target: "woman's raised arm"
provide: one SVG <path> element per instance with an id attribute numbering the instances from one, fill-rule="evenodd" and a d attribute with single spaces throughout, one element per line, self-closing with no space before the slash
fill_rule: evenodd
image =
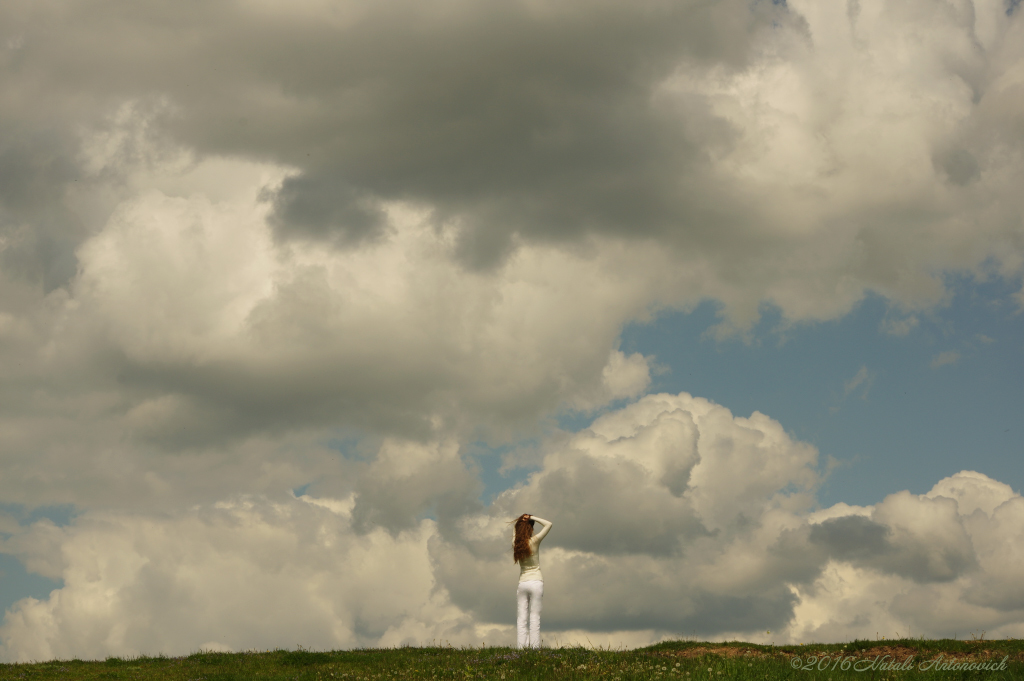
<path id="1" fill-rule="evenodd" d="M 531 515 L 530 518 L 531 519 L 542 525 L 542 529 L 538 532 L 534 534 L 532 538 L 537 540 L 538 542 L 544 538 L 552 526 L 552 523 L 535 515 Z"/>

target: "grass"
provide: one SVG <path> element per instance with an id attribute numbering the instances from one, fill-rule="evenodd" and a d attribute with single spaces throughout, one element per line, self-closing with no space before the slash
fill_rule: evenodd
<path id="1" fill-rule="evenodd" d="M 223 681 L 239 679 L 262 681 L 387 681 L 403 679 L 434 681 L 473 681 L 479 679 L 514 681 L 561 679 L 577 681 L 600 679 L 627 681 L 682 679 L 686 681 L 781 681 L 790 679 L 805 681 L 896 681 L 931 678 L 943 681 L 963 679 L 1024 679 L 1024 640 L 975 641 L 902 639 L 790 646 L 765 646 L 739 642 L 719 643 L 672 641 L 629 651 L 578 647 L 521 651 L 509 648 L 411 647 L 324 652 L 279 650 L 262 652 L 228 653 L 200 652 L 184 657 L 109 658 L 105 661 L 57 660 L 51 662 L 0 665 L 0 681 L 29 679 L 73 681 L 95 679 L 149 679 L 173 681 Z M 938 669 L 935 664 L 985 662 L 997 667 L 1006 656 L 1005 670 Z M 885 668 L 895 662 L 910 669 Z"/>

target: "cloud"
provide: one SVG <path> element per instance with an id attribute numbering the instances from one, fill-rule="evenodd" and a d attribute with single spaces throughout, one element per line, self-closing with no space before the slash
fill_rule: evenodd
<path id="1" fill-rule="evenodd" d="M 903 492 L 888 496 L 881 504 L 859 511 L 860 516 L 838 516 L 820 523 L 812 531 L 841 542 L 840 528 L 861 528 L 855 535 L 864 539 L 840 543 L 849 553 L 844 561 L 835 553 L 813 585 L 796 587 L 801 598 L 791 632 L 798 640 L 848 640 L 873 627 L 878 631 L 930 637 L 940 636 L 938 632 L 999 631 L 1002 636 L 1015 636 L 1022 628 L 1022 611 L 1018 588 L 1008 582 L 1005 561 L 1014 559 L 1014 531 L 1002 524 L 1015 513 L 1022 498 L 1005 485 L 974 471 L 964 471 L 939 481 L 928 494 L 918 496 Z"/>
<path id="2" fill-rule="evenodd" d="M 232 218 L 200 199 L 172 199 L 154 194 L 116 214 L 106 229 L 79 250 L 83 265 L 75 292 L 81 317 L 87 317 L 126 358 L 132 380 L 178 394 L 185 404 L 205 404 L 194 410 L 215 421 L 254 419 L 267 426 L 357 419 L 386 430 L 430 432 L 435 415 L 449 427 L 462 427 L 455 419 L 485 423 L 488 412 L 496 422 L 530 422 L 564 402 L 578 408 L 595 408 L 613 399 L 635 395 L 649 380 L 645 358 L 610 350 L 623 318 L 647 294 L 651 281 L 621 286 L 606 252 L 584 257 L 526 249 L 499 272 L 478 274 L 451 267 L 444 239 L 417 215 L 392 206 L 393 238 L 348 257 L 316 245 L 278 250 L 255 208 Z M 166 430 L 194 431 L 205 426 L 185 427 L 186 410 Z M 474 402 L 480 405 L 479 419 L 465 410 Z M 164 230 L 164 226 L 190 224 L 189 230 Z"/>
<path id="3" fill-rule="evenodd" d="M 953 8 L 927 16 L 879 0 L 827 13 L 811 3 L 676 2 L 564 3 L 507 2 L 485 7 L 459 0 L 435 7 L 410 2 L 307 4 L 300 11 L 216 2 L 170 10 L 154 6 L 126 18 L 113 2 L 99 0 L 62 15 L 28 1 L 5 3 L 2 19 L 20 49 L 7 51 L 6 80 L 23 98 L 4 105 L 7 129 L 20 131 L 6 152 L 8 230 L 27 229 L 19 254 L 34 249 L 34 271 L 53 271 L 51 288 L 73 278 L 75 248 L 96 231 L 130 190 L 139 161 L 154 162 L 138 141 L 147 134 L 203 158 L 239 158 L 289 170 L 266 194 L 275 238 L 287 242 L 321 241 L 345 249 L 372 248 L 390 234 L 387 205 L 416 205 L 436 229 L 450 229 L 456 259 L 469 268 L 494 269 L 526 245 L 579 247 L 595 237 L 656 242 L 672 252 L 676 267 L 703 268 L 709 295 L 724 303 L 729 324 L 743 328 L 756 319 L 760 302 L 774 303 L 792 320 L 834 318 L 845 313 L 870 289 L 914 311 L 943 301 L 942 271 L 978 269 L 990 261 L 1003 276 L 1019 278 L 1023 256 L 1014 229 L 1021 216 L 1019 106 L 1020 21 L 996 3 L 979 5 L 968 16 Z M 98 146 L 89 140 L 120 125 L 140 133 L 107 135 L 121 144 Z M 195 27 L 186 53 L 169 25 Z M 687 305 L 664 291 L 645 303 Z M 97 148 L 108 162 L 96 165 Z"/>
<path id="4" fill-rule="evenodd" d="M 417 517 L 429 509 L 444 517 L 458 516 L 475 509 L 482 488 L 477 475 L 467 467 L 460 455 L 459 443 L 451 442 L 426 447 L 413 442 L 398 442 L 389 440 L 384 442 L 377 453 L 376 458 L 356 485 L 355 500 L 352 510 L 353 527 L 364 532 L 380 527 L 396 531 L 414 529 L 418 523 Z"/>
<path id="5" fill-rule="evenodd" d="M 4 659 L 18 660 L 191 652 L 215 642 L 220 649 L 275 648 L 287 642 L 317 648 L 359 647 L 384 641 L 403 642 L 406 628 L 423 637 L 480 643 L 472 623 L 431 593 L 432 583 L 425 542 L 432 534 L 429 520 L 394 539 L 382 529 L 360 537 L 349 530 L 348 504 L 315 504 L 302 500 L 272 502 L 255 498 L 242 498 L 166 517 L 93 514 L 60 531 L 37 523 L 32 535 L 61 532 L 59 548 L 49 550 L 49 560 L 58 566 L 66 585 L 44 601 L 25 599 L 9 612 L 1 629 Z"/>
<path id="6" fill-rule="evenodd" d="M 947 365 L 955 364 L 960 359 L 960 353 L 955 351 L 944 351 L 933 356 L 930 366 L 934 369 Z"/>
<path id="7" fill-rule="evenodd" d="M 30 487 L 38 502 L 74 503 L 77 492 L 56 490 L 52 472 L 84 451 L 107 452 L 118 468 L 168 476 L 150 453 L 230 451 L 248 438 L 265 442 L 354 430 L 425 441 L 465 435 L 506 443 L 543 432 L 553 415 L 569 410 L 589 412 L 642 393 L 650 379 L 649 359 L 621 353 L 620 329 L 667 307 L 690 309 L 708 298 L 722 303 L 722 330 L 748 329 L 768 302 L 790 321 L 837 318 L 874 290 L 911 315 L 944 300 L 943 272 L 993 266 L 1003 277 L 1019 277 L 1024 259 L 1014 229 L 1022 214 L 1016 74 L 1022 23 L 993 6 L 977 7 L 977 33 L 953 10 L 931 13 L 916 42 L 901 28 L 919 17 L 878 0 L 853 12 L 823 12 L 812 4 L 648 2 L 620 4 L 508 2 L 486 7 L 458 0 L 441 8 L 408 2 L 308 4 L 289 10 L 216 2 L 194 7 L 148 7 L 127 17 L 113 1 L 97 0 L 64 14 L 32 2 L 5 2 L 0 19 L 8 32 L 0 122 L 11 133 L 0 150 L 0 261 L 4 383 L 11 386 L 0 444 L 20 458 L 8 492 L 17 503 Z M 193 27 L 188 51 L 168 26 Z"/>
<path id="8" fill-rule="evenodd" d="M 855 390 L 862 386 L 861 399 L 867 399 L 867 396 L 875 377 L 874 373 L 869 371 L 866 366 L 862 366 L 854 376 L 848 381 L 844 383 L 844 397 L 848 396 Z"/>
<path id="9" fill-rule="evenodd" d="M 12 457 L 3 492 L 10 503 L 92 503 L 104 498 L 123 505 L 179 494 L 182 501 L 196 491 L 181 466 L 222 470 L 224 477 L 208 478 L 210 487 L 248 492 L 254 474 L 236 470 L 237 454 L 251 465 L 281 468 L 279 443 L 302 441 L 312 456 L 340 431 L 365 436 L 487 436 L 501 441 L 539 432 L 548 416 L 561 409 L 596 410 L 613 400 L 636 396 L 650 382 L 647 358 L 615 349 L 620 326 L 662 285 L 666 267 L 654 264 L 650 278 L 635 278 L 633 272 L 664 257 L 648 246 L 624 250 L 608 242 L 582 254 L 526 246 L 497 272 L 469 272 L 454 262 L 451 234 L 435 231 L 419 212 L 402 205 L 388 205 L 391 236 L 366 250 L 344 253 L 320 244 L 278 245 L 265 219 L 270 206 L 258 199 L 263 188 L 280 182 L 286 171 L 270 166 L 212 159 L 194 162 L 175 156 L 173 163 L 155 165 L 132 199 L 120 202 L 100 230 L 78 247 L 79 272 L 69 288 L 45 294 L 22 280 L 8 278 L 1 325 L 8 405 L 0 435 Z M 75 461 L 96 460 L 96 451 L 109 463 L 70 474 Z M 168 488 L 155 496 L 138 491 L 155 485 Z M 31 394 L 16 386 L 35 385 Z"/>
<path id="10" fill-rule="evenodd" d="M 891 335 L 899 337 L 905 337 L 914 329 L 918 326 L 919 322 L 918 317 L 911 315 L 900 319 L 886 317 L 880 324 L 880 330 Z"/>
<path id="11" fill-rule="evenodd" d="M 939 481 L 926 496 L 899 492 L 870 507 L 814 508 L 817 451 L 788 437 L 778 423 L 760 414 L 738 418 L 719 405 L 685 394 L 650 395 L 599 418 L 589 428 L 550 441 L 540 469 L 486 507 L 474 500 L 477 490 L 451 442 L 427 447 L 410 442 L 386 441 L 364 467 L 354 469 L 354 491 L 336 497 L 243 496 L 163 514 L 89 511 L 60 528 L 45 520 L 13 530 L 0 549 L 20 557 L 31 570 L 65 582 L 45 600 L 23 599 L 7 613 L 0 632 L 5 660 L 187 652 L 212 643 L 231 651 L 293 644 L 324 648 L 449 642 L 511 644 L 517 566 L 511 563 L 508 520 L 526 508 L 555 522 L 541 552 L 546 584 L 544 626 L 546 641 L 583 642 L 590 634 L 641 643 L 690 632 L 700 636 L 783 641 L 836 641 L 888 631 L 939 638 L 975 626 L 1001 637 L 1024 628 L 1024 596 L 1017 577 L 1024 526 L 1024 500 L 1004 484 L 968 470 Z M 428 504 L 435 504 L 437 520 L 422 518 Z"/>
<path id="12" fill-rule="evenodd" d="M 957 501 L 959 515 L 968 516 L 979 510 L 991 516 L 1001 504 L 1019 496 L 1007 485 L 994 480 L 978 472 L 965 470 L 955 475 L 944 479 L 936 484 L 927 494 L 928 498 L 946 497 Z"/>

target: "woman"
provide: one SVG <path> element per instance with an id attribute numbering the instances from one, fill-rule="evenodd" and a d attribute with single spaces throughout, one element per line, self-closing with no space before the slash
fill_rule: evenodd
<path id="1" fill-rule="evenodd" d="M 529 514 L 524 514 L 515 520 L 515 527 L 513 543 L 513 560 L 520 565 L 521 571 L 517 593 L 518 608 L 517 623 L 517 643 L 519 648 L 540 647 L 540 624 L 541 602 L 543 594 L 543 578 L 540 570 L 539 555 L 539 545 L 553 524 L 548 521 Z M 535 522 L 542 524 L 542 529 L 535 535 L 533 531 Z"/>

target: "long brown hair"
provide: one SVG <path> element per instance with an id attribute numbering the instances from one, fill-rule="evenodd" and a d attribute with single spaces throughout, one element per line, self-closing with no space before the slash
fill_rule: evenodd
<path id="1" fill-rule="evenodd" d="M 515 523 L 515 531 L 513 543 L 513 561 L 517 563 L 533 554 L 529 542 L 533 534 L 534 520 L 526 518 L 525 514 L 512 521 Z"/>

